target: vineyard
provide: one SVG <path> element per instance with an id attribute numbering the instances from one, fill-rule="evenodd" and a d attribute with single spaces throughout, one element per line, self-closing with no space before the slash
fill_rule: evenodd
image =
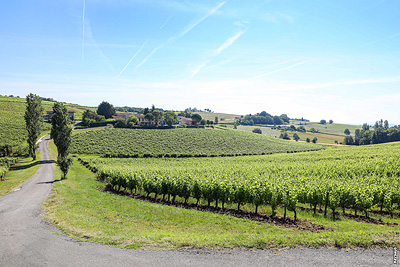
<path id="1" fill-rule="evenodd" d="M 4 177 L 8 171 L 11 165 L 15 164 L 16 162 L 16 158 L 6 157 L 1 157 L 0 160 L 0 181 L 4 179 Z"/>
<path id="2" fill-rule="evenodd" d="M 255 214 L 260 207 L 268 205 L 271 209 L 274 217 L 278 207 L 284 207 L 286 217 L 286 210 L 291 211 L 295 219 L 298 206 L 309 207 L 310 211 L 315 213 L 317 209 L 324 209 L 325 216 L 328 211 L 334 218 L 338 211 L 360 213 L 367 217 L 372 210 L 385 211 L 392 215 L 398 211 L 400 203 L 400 163 L 399 159 L 400 143 L 390 143 L 373 146 L 344 148 L 334 148 L 320 151 L 292 154 L 279 154 L 260 156 L 205 158 L 196 159 L 192 158 L 131 159 L 102 158 L 90 156 L 80 158 L 82 163 L 97 173 L 99 179 L 104 180 L 116 190 L 140 191 L 146 194 L 171 199 L 173 203 L 178 196 L 185 202 L 190 200 L 196 203 L 203 199 L 208 205 L 223 206 L 227 204 L 236 205 L 237 209 L 247 203 L 253 204 Z"/>
<path id="3" fill-rule="evenodd" d="M 26 103 L 25 98 L 9 97 L 4 96 L 0 96 L 0 130 L 0 146 L 5 145 L 9 145 L 13 147 L 20 146 L 26 140 L 27 136 L 25 125 L 24 115 L 26 108 Z M 44 109 L 44 114 L 48 110 L 52 109 L 54 102 L 42 101 L 42 105 Z M 82 114 L 83 110 L 81 108 L 77 108 L 70 105 L 66 105 L 69 109 L 73 109 L 76 111 L 75 116 L 76 118 L 80 118 Z M 50 130 L 51 125 L 47 123 L 43 123 L 43 131 Z"/>
<path id="4" fill-rule="evenodd" d="M 251 155 L 259 155 L 283 152 L 291 153 L 296 152 L 318 150 L 323 147 L 317 145 L 292 142 L 251 133 L 234 130 L 188 129 L 183 128 L 177 129 L 114 129 L 112 128 L 93 131 L 84 132 L 74 135 L 71 147 L 71 153 L 88 154 L 95 154 L 107 157 L 183 157 L 228 156 Z"/>

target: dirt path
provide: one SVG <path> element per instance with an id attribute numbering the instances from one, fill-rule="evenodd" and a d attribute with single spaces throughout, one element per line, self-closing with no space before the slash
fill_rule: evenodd
<path id="1" fill-rule="evenodd" d="M 41 206 L 43 202 L 51 192 L 53 177 L 53 171 L 47 147 L 48 135 L 39 144 L 41 152 L 41 163 L 36 174 L 19 188 L 13 192 L 0 198 L 0 266 L 153 266 L 290 266 L 393 266 L 393 251 L 390 249 L 378 250 L 299 249 L 267 250 L 194 250 L 158 251 L 128 250 L 77 241 L 66 236 L 45 221 L 41 215 Z"/>

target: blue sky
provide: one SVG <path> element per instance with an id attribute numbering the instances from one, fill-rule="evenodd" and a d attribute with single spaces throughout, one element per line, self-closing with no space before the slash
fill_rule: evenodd
<path id="1" fill-rule="evenodd" d="M 25 96 L 30 92 L 62 101 L 94 106 L 105 100 L 116 106 L 152 106 L 180 110 L 187 107 L 208 108 L 217 112 L 240 114 L 256 113 L 264 110 L 272 114 L 286 113 L 291 117 L 304 117 L 315 121 L 332 119 L 336 122 L 360 124 L 364 122 L 372 123 L 381 118 L 388 119 L 390 123 L 400 124 L 400 0 L 309 1 L 297 0 L 262 1 L 254 0 L 199 1 L 161 0 L 98 0 L 30 1 L 20 0 L 3 2 L 0 14 L 0 94 Z"/>

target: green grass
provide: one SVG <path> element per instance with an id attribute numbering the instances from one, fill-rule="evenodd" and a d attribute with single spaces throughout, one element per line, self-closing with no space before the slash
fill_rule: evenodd
<path id="1" fill-rule="evenodd" d="M 146 154 L 157 155 L 173 154 L 177 156 L 182 155 L 195 156 L 208 155 L 263 154 L 282 152 L 293 152 L 315 150 L 322 148 L 319 146 L 302 143 L 296 143 L 252 133 L 245 132 L 237 130 L 223 129 L 149 129 L 115 129 L 111 128 L 102 130 L 90 131 L 74 134 L 71 146 L 71 153 L 88 154 L 116 154 L 125 156 Z"/>
<path id="2" fill-rule="evenodd" d="M 19 159 L 16 165 L 12 166 L 6 176 L 4 181 L 0 181 L 0 196 L 7 194 L 12 191 L 18 187 L 23 183 L 34 175 L 37 170 L 40 163 L 40 153 L 41 152 L 37 151 L 36 156 L 36 160 L 33 162 L 31 157 L 23 158 Z"/>
<path id="3" fill-rule="evenodd" d="M 208 120 L 215 121 L 215 117 L 218 117 L 219 123 L 233 123 L 236 121 L 236 117 L 239 117 L 239 119 L 241 115 L 232 114 L 218 113 L 200 112 L 193 112 L 201 115 L 203 119 Z"/>
<path id="4" fill-rule="evenodd" d="M 172 207 L 102 192 L 96 188 L 104 187 L 104 183 L 96 181 L 94 174 L 74 160 L 73 164 L 66 180 L 55 183 L 51 196 L 45 203 L 47 219 L 70 236 L 86 241 L 113 245 L 128 248 L 163 249 L 188 248 L 258 248 L 291 247 L 303 246 L 308 247 L 391 247 L 400 241 L 400 227 L 381 226 L 362 222 L 358 222 L 342 217 L 338 220 L 324 217 L 320 214 L 314 215 L 308 212 L 299 211 L 297 216 L 301 219 L 324 225 L 332 230 L 318 233 L 236 218 L 230 216 Z M 399 222 L 398 218 L 394 219 L 373 215 L 374 218 L 381 218 L 386 222 Z M 56 157 L 54 145 L 50 144 L 52 159 Z M 260 212 L 269 213 L 271 209 L 267 206 L 262 208 Z M 244 205 L 243 209 L 253 210 L 252 205 Z M 58 168 L 55 172 L 55 177 L 62 176 Z M 282 209 L 278 209 L 278 214 L 282 214 Z M 290 211 L 287 216 L 294 216 Z"/>
<path id="5" fill-rule="evenodd" d="M 317 129 L 320 133 L 324 133 L 334 135 L 341 136 L 341 140 L 342 142 L 345 136 L 344 131 L 345 129 L 349 129 L 351 133 L 351 135 L 355 136 L 354 135 L 356 129 L 361 129 L 362 127 L 361 126 L 345 124 L 337 124 L 339 123 L 327 124 L 323 125 L 317 122 L 307 122 L 291 121 L 291 125 L 295 125 L 296 127 L 300 126 L 300 123 L 305 127 L 308 132 L 311 128 Z"/>

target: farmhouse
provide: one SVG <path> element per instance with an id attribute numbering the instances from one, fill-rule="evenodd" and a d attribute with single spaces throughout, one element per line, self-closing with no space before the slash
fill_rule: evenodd
<path id="1" fill-rule="evenodd" d="M 193 120 L 191 118 L 187 118 L 182 116 L 178 116 L 179 124 L 180 125 L 185 125 L 190 126 L 194 125 Z"/>
<path id="2" fill-rule="evenodd" d="M 112 119 L 118 120 L 121 119 L 126 119 L 124 120 L 128 121 L 130 115 L 133 115 L 130 113 L 117 113 L 116 115 L 112 116 Z"/>
<path id="3" fill-rule="evenodd" d="M 54 115 L 54 111 L 52 110 L 48 110 L 46 114 L 43 114 L 43 119 L 46 121 L 50 120 L 53 116 Z M 75 111 L 73 110 L 68 110 L 68 115 L 70 119 L 70 120 L 74 120 L 74 115 Z"/>

